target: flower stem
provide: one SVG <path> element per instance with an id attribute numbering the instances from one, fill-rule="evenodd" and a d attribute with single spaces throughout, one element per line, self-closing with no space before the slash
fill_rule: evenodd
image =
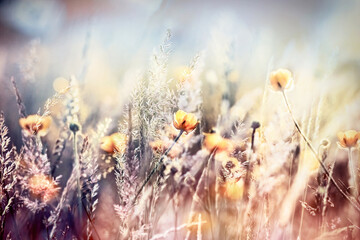
<path id="1" fill-rule="evenodd" d="M 301 129 L 297 121 L 294 116 L 290 106 L 286 95 L 284 91 L 282 91 L 282 94 L 286 105 L 291 116 L 295 126 L 297 130 L 304 140 L 312 152 L 319 163 L 323 169 L 327 177 L 329 178 L 336 188 L 349 202 L 359 213 L 360 211 L 360 207 L 342 190 L 333 177 L 329 172 L 324 164 L 319 157 L 317 152 L 312 145 L 310 141 L 305 135 Z"/>
<path id="2" fill-rule="evenodd" d="M 348 148 L 348 157 L 349 161 L 348 166 L 349 167 L 350 179 L 352 179 L 353 183 L 352 182 L 354 189 L 353 193 L 356 200 L 359 194 L 358 191 L 358 187 L 356 171 L 355 172 L 356 166 L 353 161 L 352 154 L 352 148 Z"/>
<path id="3" fill-rule="evenodd" d="M 80 230 L 82 226 L 81 224 L 82 222 L 82 203 L 81 198 L 82 198 L 80 182 L 80 164 L 78 156 L 77 143 L 77 135 L 75 131 L 73 131 L 73 147 L 75 164 L 74 167 L 77 172 L 77 192 L 78 204 L 79 222 Z"/>
<path id="4" fill-rule="evenodd" d="M 161 157 L 152 170 L 144 182 L 141 186 L 134 198 L 133 203 L 134 205 L 137 199 L 137 198 L 142 191 L 143 189 L 150 180 L 151 178 L 158 169 L 161 164 L 162 164 L 163 160 L 171 150 L 176 143 L 179 139 L 183 133 L 185 131 L 181 130 L 180 131 L 178 135 L 174 140 L 172 144 L 165 152 Z"/>

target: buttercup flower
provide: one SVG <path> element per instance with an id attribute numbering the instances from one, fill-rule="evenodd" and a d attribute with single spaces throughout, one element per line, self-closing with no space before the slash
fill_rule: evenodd
<path id="1" fill-rule="evenodd" d="M 360 137 L 360 133 L 354 130 L 349 130 L 345 132 L 338 132 L 337 136 L 339 141 L 339 145 L 345 148 L 348 148 L 355 147 Z"/>
<path id="2" fill-rule="evenodd" d="M 112 154 L 116 152 L 124 153 L 127 146 L 128 137 L 124 134 L 119 133 L 115 133 L 109 136 L 106 136 L 101 139 L 101 143 L 100 148 L 104 151 L 108 153 Z"/>
<path id="3" fill-rule="evenodd" d="M 176 129 L 186 131 L 184 132 L 188 133 L 194 130 L 198 124 L 199 123 L 197 119 L 194 114 L 190 113 L 187 113 L 181 110 L 178 110 L 174 115 L 174 119 L 173 124 Z"/>
<path id="4" fill-rule="evenodd" d="M 270 83 L 272 87 L 275 91 L 281 91 L 287 89 L 289 89 L 291 86 L 293 81 L 292 74 L 289 70 L 285 69 L 279 69 L 270 73 Z"/>
<path id="5" fill-rule="evenodd" d="M 43 174 L 34 174 L 28 181 L 28 188 L 33 196 L 40 199 L 44 202 L 47 202 L 53 199 L 57 196 L 59 188 L 54 180 L 49 176 L 47 176 Z"/>
<path id="6" fill-rule="evenodd" d="M 244 189 L 244 180 L 242 179 L 239 180 L 233 179 L 226 182 L 224 187 L 225 187 L 224 193 L 225 197 L 226 197 L 231 200 L 237 200 L 242 198 L 243 197 Z"/>
<path id="7" fill-rule="evenodd" d="M 233 149 L 233 145 L 231 141 L 220 136 L 220 134 L 216 133 L 204 133 L 205 138 L 203 142 L 204 146 L 207 150 L 211 152 L 212 151 L 216 148 L 216 150 L 218 153 L 224 151 L 232 151 Z"/>
<path id="8" fill-rule="evenodd" d="M 47 116 L 43 117 L 36 114 L 32 115 L 27 116 L 29 117 L 24 118 L 20 118 L 19 121 L 20 126 L 29 134 L 32 135 L 45 136 L 47 133 L 50 126 L 52 120 L 51 117 Z"/>

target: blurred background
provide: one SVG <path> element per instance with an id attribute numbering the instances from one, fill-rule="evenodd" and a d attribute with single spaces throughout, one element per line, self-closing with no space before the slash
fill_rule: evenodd
<path id="1" fill-rule="evenodd" d="M 161 44 L 168 28 L 171 32 L 171 52 L 168 68 L 168 77 L 178 81 L 196 55 L 200 54 L 200 77 L 202 84 L 203 109 L 207 128 L 215 126 L 219 115 L 239 102 L 234 111 L 237 118 L 243 114 L 249 116 L 248 125 L 254 120 L 259 120 L 263 110 L 258 107 L 267 85 L 267 73 L 277 68 L 289 68 L 294 74 L 295 88 L 288 97 L 295 108 L 294 112 L 299 121 L 308 118 L 318 103 L 322 101 L 322 114 L 321 131 L 317 139 L 313 139 L 317 146 L 322 138 L 330 138 L 335 144 L 337 131 L 351 129 L 360 130 L 360 1 L 312 0 L 255 0 L 251 1 L 237 0 L 91 0 L 0 0 L 0 111 L 4 112 L 12 141 L 17 147 L 21 147 L 21 132 L 18 122 L 19 117 L 14 92 L 9 78 L 14 77 L 24 101 L 28 115 L 36 113 L 48 98 L 54 95 L 60 82 L 74 76 L 80 83 L 82 127 L 95 127 L 97 120 L 109 117 L 114 119 L 113 131 L 136 81 L 149 69 L 149 62 L 154 50 Z M 266 99 L 265 112 L 271 121 L 271 113 L 276 112 L 282 103 L 281 96 L 269 93 Z M 53 144 L 58 133 L 51 131 L 46 137 L 49 145 Z M 107 206 L 109 213 L 113 212 L 113 200 L 102 199 L 102 204 Z M 107 220 L 106 212 L 99 211 L 103 218 Z M 346 153 L 341 153 L 340 158 L 346 159 Z M 225 99 L 228 105 L 223 111 Z M 114 192 L 110 186 L 107 192 Z M 256 111 L 250 110 L 257 107 Z"/>
<path id="2" fill-rule="evenodd" d="M 47 98 L 54 94 L 53 84 L 55 79 L 75 76 L 82 84 L 82 97 L 90 108 L 111 117 L 117 114 L 139 74 L 147 69 L 154 48 L 160 44 L 168 28 L 172 34 L 172 53 L 169 60 L 169 78 L 175 78 L 191 61 L 196 54 L 201 53 L 203 64 L 202 79 L 205 83 L 204 95 L 230 96 L 232 104 L 249 89 L 256 87 L 263 88 L 269 68 L 286 67 L 293 71 L 297 82 L 303 83 L 303 90 L 309 94 L 319 95 L 319 89 L 307 83 L 316 81 L 321 89 L 346 88 L 357 94 L 359 88 L 360 66 L 360 1 L 307 0 L 303 1 L 285 0 L 228 1 L 172 0 L 155 1 L 137 0 L 64 0 L 60 1 L 36 0 L 1 0 L 0 7 L 0 108 L 8 119 L 18 119 L 15 100 L 9 78 L 14 76 L 22 93 L 29 114 L 37 112 Z M 225 75 L 233 83 L 232 87 L 219 87 Z M 10 121 L 10 129 L 18 129 L 17 136 L 21 136 L 17 121 Z M 223 89 L 222 93 L 216 94 L 212 89 Z M 21 144 L 18 137 L 15 145 Z M 300 97 L 304 92 L 298 91 Z"/>
<path id="3" fill-rule="evenodd" d="M 146 69 L 154 47 L 159 45 L 167 29 L 172 31 L 173 52 L 170 59 L 169 76 L 179 67 L 186 66 L 197 53 L 201 52 L 205 63 L 204 77 L 214 83 L 214 70 L 218 77 L 221 70 L 237 70 L 231 77 L 244 85 L 243 91 L 264 81 L 270 63 L 274 67 L 287 67 L 293 70 L 302 69 L 301 74 L 308 78 L 322 78 L 331 76 L 331 80 L 336 81 L 333 72 L 346 71 L 347 79 L 351 79 L 358 89 L 360 50 L 360 5 L 359 1 L 308 0 L 304 1 L 284 0 L 228 1 L 172 0 L 155 1 L 137 0 L 64 0 L 60 1 L 36 0 L 1 0 L 0 5 L 0 59 L 1 99 L 0 108 L 7 112 L 7 108 L 15 106 L 12 98 L 7 97 L 10 76 L 14 76 L 22 89 L 31 89 L 32 97 L 29 111 L 36 112 L 42 102 L 53 94 L 52 83 L 58 77 L 69 78 L 72 74 L 81 82 L 86 81 L 85 90 L 92 96 L 89 103 L 95 106 L 107 106 L 123 90 L 126 79 L 140 71 Z"/>

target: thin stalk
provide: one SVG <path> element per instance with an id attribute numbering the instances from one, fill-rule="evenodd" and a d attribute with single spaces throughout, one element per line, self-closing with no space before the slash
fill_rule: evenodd
<path id="1" fill-rule="evenodd" d="M 92 220 L 90 215 L 82 201 L 81 200 L 81 204 L 83 207 L 89 221 L 93 228 L 96 235 L 99 240 L 101 240 L 100 235 L 99 235 L 97 230 Z"/>
<path id="2" fill-rule="evenodd" d="M 133 203 L 134 205 L 137 199 L 137 198 L 142 191 L 143 189 L 150 180 L 151 178 L 158 169 L 161 164 L 162 164 L 163 160 L 171 150 L 176 143 L 179 139 L 183 133 L 185 131 L 181 130 L 180 131 L 178 135 L 174 140 L 172 144 L 165 152 L 161 157 L 144 182 L 141 186 L 134 198 Z"/>
<path id="3" fill-rule="evenodd" d="M 286 105 L 291 116 L 295 126 L 297 130 L 304 140 L 312 152 L 324 171 L 327 177 L 329 177 L 331 181 L 339 192 L 344 196 L 355 209 L 359 212 L 360 212 L 360 208 L 357 204 L 357 203 L 352 200 L 340 187 L 333 177 L 329 172 L 319 157 L 317 152 L 312 145 L 301 129 L 297 121 L 294 116 L 290 106 L 286 95 L 284 91 L 282 91 L 282 94 Z"/>
<path id="4" fill-rule="evenodd" d="M 322 199 L 321 219 L 322 223 L 321 226 L 321 233 L 322 235 L 325 231 L 325 217 L 327 206 L 328 191 L 329 189 L 330 184 L 330 180 L 328 177 L 325 189 L 325 191 L 324 195 Z M 334 167 L 335 161 L 330 168 L 330 174 L 332 175 Z"/>
<path id="5" fill-rule="evenodd" d="M 303 223 L 304 212 L 304 208 L 302 205 L 301 213 L 300 224 L 299 228 L 298 239 L 301 239 L 301 234 Z M 307 197 L 307 186 L 306 186 L 303 198 L 303 202 L 305 202 Z"/>
<path id="6" fill-rule="evenodd" d="M 77 135 L 75 131 L 73 131 L 73 147 L 75 164 L 74 167 L 78 174 L 77 175 L 77 192 L 78 204 L 79 222 L 80 228 L 81 230 L 82 216 L 82 211 L 81 207 L 82 203 L 81 198 L 82 198 L 80 182 L 80 164 L 78 156 L 77 141 Z"/>
<path id="7" fill-rule="evenodd" d="M 348 148 L 348 154 L 349 164 L 348 164 L 350 175 L 351 180 L 352 178 L 353 183 L 354 191 L 352 191 L 354 195 L 355 199 L 357 198 L 359 194 L 358 189 L 357 176 L 355 171 L 356 167 L 355 163 L 353 162 L 352 153 L 352 147 Z"/>
<path id="8" fill-rule="evenodd" d="M 205 176 L 207 173 L 207 169 L 208 163 L 210 160 L 210 159 L 214 157 L 216 150 L 215 148 L 211 153 L 208 159 L 205 160 L 201 168 L 199 169 L 203 169 L 200 177 L 196 186 L 195 191 L 193 195 L 190 211 L 190 215 L 189 220 L 192 221 L 192 219 L 195 207 L 195 202 L 200 200 L 198 193 L 200 190 L 201 185 L 205 180 Z M 187 240 L 190 238 L 191 232 L 192 231 L 188 230 L 186 235 L 185 240 Z M 210 225 L 211 223 L 211 218 L 210 220 Z"/>
<path id="9" fill-rule="evenodd" d="M 177 203 L 175 199 L 176 197 L 175 195 L 173 200 L 174 214 L 174 219 L 175 217 L 174 221 L 175 219 L 174 224 L 175 226 L 174 227 L 175 231 L 174 229 L 174 239 L 177 240 L 177 226 L 178 228 L 177 224 L 178 226 L 177 220 L 178 216 L 177 207 Z"/>

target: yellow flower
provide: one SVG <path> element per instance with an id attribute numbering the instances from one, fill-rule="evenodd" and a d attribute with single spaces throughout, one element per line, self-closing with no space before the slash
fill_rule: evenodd
<path id="1" fill-rule="evenodd" d="M 114 152 L 124 153 L 127 146 L 128 137 L 124 134 L 119 133 L 115 133 L 109 136 L 106 136 L 101 139 L 101 143 L 100 148 L 104 151 L 111 154 L 116 153 Z"/>
<path id="2" fill-rule="evenodd" d="M 233 149 L 233 145 L 231 141 L 220 136 L 220 134 L 216 133 L 204 133 L 205 138 L 203 142 L 204 147 L 209 151 L 212 152 L 216 147 L 216 150 L 218 153 L 224 151 L 232 151 Z"/>
<path id="3" fill-rule="evenodd" d="M 19 121 L 20 126 L 29 134 L 32 135 L 45 136 L 47 133 L 48 129 L 50 126 L 52 120 L 51 117 L 47 116 L 43 117 L 36 114 L 32 115 L 30 115 L 25 118 L 20 118 Z"/>
<path id="4" fill-rule="evenodd" d="M 347 148 L 355 147 L 360 137 L 360 133 L 354 130 L 349 130 L 345 132 L 338 132 L 337 136 L 339 141 L 339 143 L 342 147 Z"/>
<path id="5" fill-rule="evenodd" d="M 275 91 L 281 91 L 287 89 L 289 89 L 291 86 L 293 81 L 292 74 L 289 70 L 285 69 L 279 69 L 270 73 L 270 83 L 272 87 Z"/>
<path id="6" fill-rule="evenodd" d="M 199 123 L 197 119 L 194 114 L 190 113 L 187 113 L 181 110 L 178 110 L 174 115 L 174 119 L 173 124 L 176 129 L 186 131 L 184 132 L 188 133 L 194 130 L 198 124 Z"/>
<path id="7" fill-rule="evenodd" d="M 33 197 L 40 199 L 44 202 L 47 202 L 53 199 L 57 196 L 59 189 L 59 188 L 54 180 L 50 177 L 40 173 L 41 174 L 36 174 L 29 178 L 28 183 L 28 188 Z"/>
<path id="8" fill-rule="evenodd" d="M 236 179 L 234 179 L 227 181 L 225 184 L 224 196 L 229 199 L 232 200 L 237 200 L 242 198 L 243 197 L 244 189 L 244 181 L 245 180 L 241 179 L 237 181 Z"/>

